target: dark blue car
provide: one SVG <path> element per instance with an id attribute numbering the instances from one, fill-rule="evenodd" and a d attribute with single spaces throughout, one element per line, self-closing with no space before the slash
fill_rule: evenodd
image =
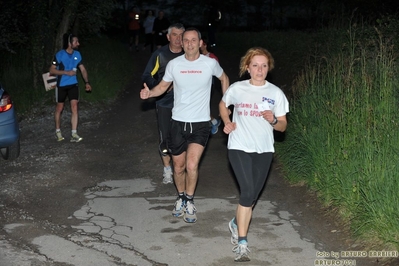
<path id="1" fill-rule="evenodd" d="M 10 96 L 4 89 L 0 83 L 0 153 L 3 158 L 7 160 L 13 160 L 19 157 L 20 151 L 20 131 L 16 114 L 15 108 Z"/>

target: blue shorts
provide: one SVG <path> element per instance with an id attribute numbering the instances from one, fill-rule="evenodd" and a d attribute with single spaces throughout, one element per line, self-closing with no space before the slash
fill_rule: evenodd
<path id="1" fill-rule="evenodd" d="M 179 155 L 186 151 L 189 144 L 194 143 L 199 144 L 205 147 L 209 138 L 211 127 L 211 121 L 197 122 L 184 122 L 176 121 L 172 119 L 171 121 L 168 139 L 168 146 L 169 150 L 172 155 Z"/>

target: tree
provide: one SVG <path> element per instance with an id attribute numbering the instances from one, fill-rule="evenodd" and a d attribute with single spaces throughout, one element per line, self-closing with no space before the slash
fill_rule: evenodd
<path id="1" fill-rule="evenodd" d="M 32 67 L 33 83 L 34 88 L 38 88 L 41 83 L 41 74 L 49 69 L 51 59 L 56 51 L 62 48 L 62 37 L 64 33 L 72 32 L 77 35 L 82 34 L 95 34 L 100 32 L 100 30 L 106 26 L 106 22 L 115 6 L 115 1 L 111 0 L 13 0 L 1 0 L 0 3 L 2 7 L 0 11 L 0 50 L 16 53 L 19 46 L 22 47 L 30 52 L 30 59 Z"/>

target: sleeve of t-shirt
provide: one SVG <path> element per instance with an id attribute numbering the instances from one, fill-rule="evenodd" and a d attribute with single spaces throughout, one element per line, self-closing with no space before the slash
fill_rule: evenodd
<path id="1" fill-rule="evenodd" d="M 215 62 L 215 66 L 213 68 L 213 75 L 217 77 L 218 78 L 220 78 L 221 77 L 223 73 L 223 69 L 222 68 L 218 62 L 219 61 L 213 60 Z"/>
<path id="2" fill-rule="evenodd" d="M 277 103 L 275 107 L 274 113 L 276 117 L 287 115 L 285 114 L 289 112 L 289 103 L 285 95 L 281 90 L 280 92 L 277 101 Z"/>
<path id="3" fill-rule="evenodd" d="M 232 88 L 234 84 L 232 84 L 232 86 L 231 84 L 223 95 L 222 100 L 224 102 L 226 107 L 228 107 L 233 104 L 232 101 L 232 90 L 233 90 Z"/>
<path id="4" fill-rule="evenodd" d="M 172 61 L 169 61 L 166 67 L 165 72 L 165 73 L 162 79 L 167 82 L 171 82 L 173 81 L 173 77 L 172 72 L 174 65 L 174 60 L 170 60 Z"/>
<path id="5" fill-rule="evenodd" d="M 52 65 L 58 66 L 59 65 L 59 61 L 57 56 L 59 55 L 57 54 L 55 54 L 52 61 Z"/>
<path id="6" fill-rule="evenodd" d="M 81 52 L 75 51 L 76 52 L 76 56 L 78 59 L 78 63 L 77 61 L 76 67 L 80 66 L 82 63 L 82 57 L 80 53 Z"/>

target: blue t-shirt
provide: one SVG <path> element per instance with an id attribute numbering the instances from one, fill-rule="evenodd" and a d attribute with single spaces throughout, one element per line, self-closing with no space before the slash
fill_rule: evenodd
<path id="1" fill-rule="evenodd" d="M 69 71 L 74 69 L 77 70 L 78 66 L 82 63 L 82 59 L 81 55 L 79 51 L 74 50 L 72 54 L 70 54 L 65 50 L 59 50 L 61 51 L 57 52 L 52 63 L 52 64 L 56 66 L 58 70 L 64 70 Z M 57 77 L 57 86 L 60 87 L 77 84 L 78 83 L 77 76 L 60 75 L 58 76 Z"/>

